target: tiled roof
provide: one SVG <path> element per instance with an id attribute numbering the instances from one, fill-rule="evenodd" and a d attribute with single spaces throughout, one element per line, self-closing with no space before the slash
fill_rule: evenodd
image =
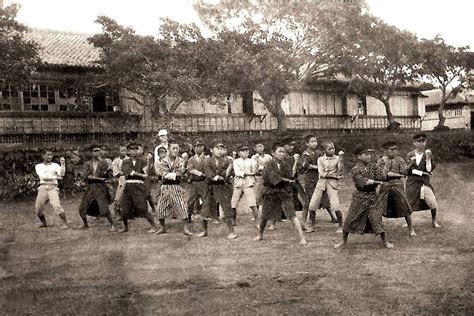
<path id="1" fill-rule="evenodd" d="M 450 98 L 446 103 L 447 105 L 456 104 L 463 104 L 474 103 L 474 91 L 467 91 L 457 95 L 455 98 Z M 438 89 L 434 89 L 436 90 L 423 91 L 422 93 L 427 97 L 425 100 L 425 106 L 439 105 L 441 101 L 442 95 L 442 91 Z"/>
<path id="2" fill-rule="evenodd" d="M 100 55 L 100 49 L 96 48 L 86 40 L 93 34 L 87 34 L 64 32 L 60 31 L 32 28 L 25 35 L 25 39 L 34 41 L 40 45 L 41 49 L 39 53 L 41 60 L 45 63 L 50 65 L 71 66 L 93 67 L 95 61 L 99 59 Z"/>

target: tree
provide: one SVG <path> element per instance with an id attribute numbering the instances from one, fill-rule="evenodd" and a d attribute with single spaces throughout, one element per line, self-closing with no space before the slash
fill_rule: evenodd
<path id="1" fill-rule="evenodd" d="M 438 110 L 439 123 L 434 130 L 442 130 L 448 128 L 445 123 L 444 109 L 447 101 L 454 98 L 469 86 L 470 74 L 474 67 L 474 54 L 468 51 L 469 47 L 454 47 L 446 44 L 444 40 L 438 36 L 431 40 L 422 40 L 420 44 L 421 69 L 420 74 L 420 79 L 428 79 L 436 88 L 440 89 L 442 94 Z"/>
<path id="2" fill-rule="evenodd" d="M 399 129 L 400 123 L 396 122 L 391 110 L 390 101 L 396 90 L 414 83 L 417 76 L 418 67 L 417 60 L 417 38 L 412 33 L 400 30 L 383 22 L 377 18 L 361 11 L 349 10 L 343 12 L 329 11 L 319 22 L 323 31 L 320 38 L 321 50 L 332 57 L 336 66 L 333 70 L 346 76 L 350 81 L 349 90 L 359 94 L 371 96 L 379 100 L 384 104 L 389 125 L 388 129 Z"/>
<path id="3" fill-rule="evenodd" d="M 201 18 L 211 31 L 222 44 L 228 47 L 226 66 L 233 70 L 227 73 L 229 79 L 222 81 L 244 86 L 249 90 L 256 91 L 261 98 L 256 100 L 263 103 L 269 112 L 277 118 L 279 131 L 286 130 L 285 115 L 280 103 L 290 91 L 300 89 L 311 79 L 325 76 L 331 64 L 330 56 L 319 50 L 320 25 L 316 22 L 330 8 L 335 11 L 361 9 L 361 5 L 341 5 L 324 2 L 280 2 L 276 5 L 267 1 L 223 1 L 217 5 L 198 3 L 195 7 Z"/>
<path id="4" fill-rule="evenodd" d="M 35 43 L 24 39 L 24 34 L 28 28 L 15 20 L 18 10 L 18 6 L 14 4 L 4 7 L 0 4 L 0 85 L 14 85 L 19 89 L 28 83 L 40 61 L 38 55 L 39 46 Z"/>
<path id="5" fill-rule="evenodd" d="M 189 25 L 181 24 L 165 19 L 159 30 L 159 37 L 137 35 L 133 29 L 124 27 L 108 17 L 101 16 L 96 20 L 103 27 L 103 32 L 90 38 L 91 43 L 102 50 L 101 58 L 98 64 L 102 70 L 99 76 L 100 81 L 116 91 L 125 89 L 133 94 L 129 96 L 125 96 L 145 106 L 151 105 L 145 99 L 150 98 L 153 112 L 164 114 L 175 111 L 182 102 L 215 96 L 219 95 L 215 81 L 211 80 L 218 68 L 217 63 L 220 59 L 212 54 L 218 51 L 215 41 L 203 37 L 196 25 Z"/>

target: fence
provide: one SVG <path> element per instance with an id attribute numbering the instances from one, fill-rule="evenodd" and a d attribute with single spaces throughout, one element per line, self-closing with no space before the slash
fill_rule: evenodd
<path id="1" fill-rule="evenodd" d="M 177 114 L 159 118 L 125 115 L 121 113 L 56 113 L 0 112 L 0 143 L 48 143 L 61 141 L 68 142 L 110 141 L 135 138 L 140 135 L 150 135 L 165 127 L 173 132 L 186 133 L 233 133 L 272 132 L 277 129 L 277 119 L 269 115 L 263 116 L 253 116 L 242 114 L 195 114 L 191 115 Z M 352 117 L 344 115 L 286 115 L 286 125 L 289 130 L 357 131 L 366 130 L 385 130 L 388 123 L 386 118 L 381 116 L 366 116 Z M 396 117 L 397 121 L 401 123 L 401 128 L 405 130 L 419 130 L 421 126 L 420 118 L 416 116 Z"/>

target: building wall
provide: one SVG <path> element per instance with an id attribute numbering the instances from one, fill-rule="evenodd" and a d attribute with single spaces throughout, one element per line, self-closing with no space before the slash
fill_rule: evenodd
<path id="1" fill-rule="evenodd" d="M 444 110 L 444 114 L 446 118 L 445 125 L 452 129 L 471 129 L 471 125 L 472 105 L 463 105 L 459 106 L 454 106 Z M 438 117 L 438 113 L 436 108 L 431 107 L 426 110 L 426 115 L 423 117 L 421 130 L 433 130 L 437 125 L 439 121 Z"/>

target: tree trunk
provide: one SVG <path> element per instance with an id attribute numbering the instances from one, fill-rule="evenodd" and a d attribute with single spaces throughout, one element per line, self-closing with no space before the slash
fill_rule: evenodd
<path id="1" fill-rule="evenodd" d="M 277 106 L 277 107 L 275 115 L 277 120 L 277 133 L 284 133 L 287 131 L 286 120 L 286 115 L 282 108 L 281 109 L 281 104 Z"/>
<path id="2" fill-rule="evenodd" d="M 391 111 L 389 100 L 390 99 L 383 99 L 385 100 L 381 100 L 385 106 L 387 118 L 389 123 L 387 128 L 390 130 L 400 130 L 400 128 L 401 124 L 395 120 L 395 119 Z"/>

